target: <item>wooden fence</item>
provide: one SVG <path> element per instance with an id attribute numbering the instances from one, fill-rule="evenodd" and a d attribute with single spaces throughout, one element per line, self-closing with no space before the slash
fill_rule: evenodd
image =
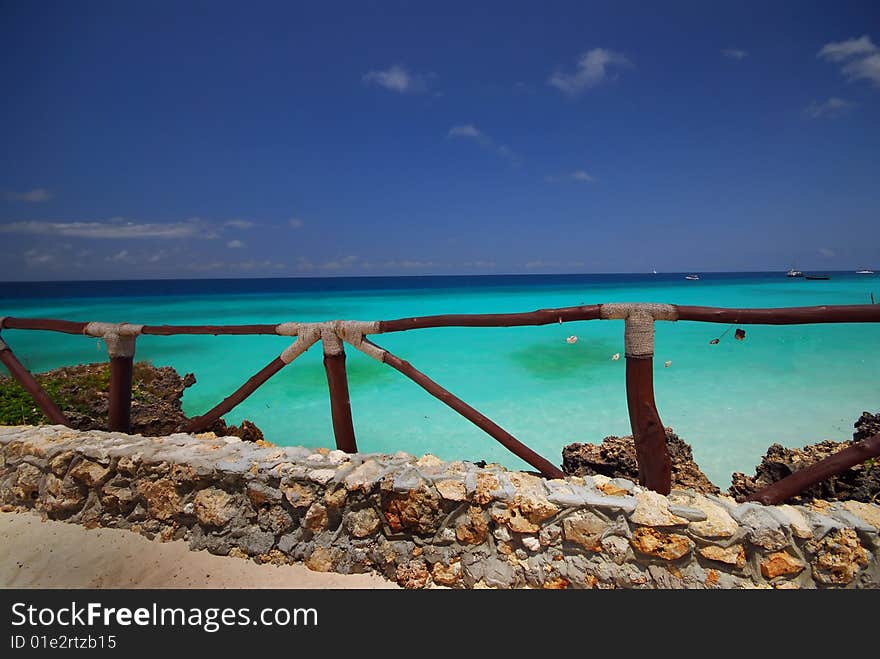
<path id="1" fill-rule="evenodd" d="M 410 364 L 368 339 L 370 335 L 438 327 L 496 327 L 529 326 L 592 320 L 624 320 L 625 332 L 626 386 L 628 409 L 636 449 L 640 484 L 667 495 L 671 487 L 671 461 L 666 444 L 665 429 L 655 405 L 653 386 L 654 322 L 683 320 L 727 324 L 787 325 L 791 324 L 880 322 L 880 305 L 858 305 L 760 309 L 731 309 L 646 303 L 612 303 L 502 314 L 439 315 L 370 322 L 350 321 L 240 325 L 143 325 L 0 317 L 0 329 L 56 331 L 102 338 L 107 346 L 110 363 L 109 404 L 109 429 L 128 432 L 130 422 L 132 369 L 138 335 L 278 335 L 296 337 L 294 342 L 229 396 L 202 415 L 192 419 L 186 430 L 199 433 L 243 401 L 275 374 L 320 340 L 330 395 L 332 423 L 337 448 L 354 453 L 357 447 L 350 405 L 345 360 L 345 343 L 398 371 L 491 436 L 547 478 L 563 478 L 563 471 L 516 439 L 511 434 Z M 787 499 L 812 484 L 880 454 L 880 434 L 852 446 L 808 469 L 801 470 L 750 497 L 767 505 Z M 70 425 L 63 413 L 19 361 L 9 346 L 0 338 L 0 360 L 27 391 L 52 423 Z"/>

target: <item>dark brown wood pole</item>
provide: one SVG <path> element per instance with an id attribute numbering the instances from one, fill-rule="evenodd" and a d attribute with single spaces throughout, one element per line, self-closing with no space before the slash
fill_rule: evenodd
<path id="1" fill-rule="evenodd" d="M 853 322 L 880 322 L 880 305 L 834 305 L 807 307 L 773 308 L 756 308 L 732 309 L 677 305 L 678 320 L 683 320 L 732 324 L 759 324 L 778 325 Z"/>
<path id="2" fill-rule="evenodd" d="M 628 408 L 639 470 L 639 482 L 646 487 L 667 496 L 671 489 L 671 460 L 666 442 L 666 432 L 656 407 L 653 389 L 653 357 L 626 356 L 626 387 Z"/>
<path id="3" fill-rule="evenodd" d="M 233 393 L 203 415 L 193 418 L 185 428 L 185 432 L 194 433 L 203 431 L 225 414 L 242 402 L 258 388 L 284 367 L 287 363 L 279 355 L 248 380 Z"/>
<path id="4" fill-rule="evenodd" d="M 350 398 L 346 368 L 346 356 L 342 342 L 336 334 L 329 330 L 322 333 L 322 342 L 324 355 L 323 362 L 328 383 L 331 409 L 331 416 L 337 450 L 338 449 L 350 454 L 357 452 L 357 448 L 350 403 Z"/>
<path id="5" fill-rule="evenodd" d="M 276 334 L 276 324 L 254 324 L 251 325 L 145 325 L 142 330 L 142 334 L 159 335 L 165 336 L 174 335 L 255 335 Z"/>
<path id="6" fill-rule="evenodd" d="M 134 356 L 130 356 L 110 356 L 110 365 L 108 427 L 110 431 L 130 433 L 133 364 Z"/>
<path id="7" fill-rule="evenodd" d="M 745 501 L 753 501 L 768 505 L 776 505 L 798 494 L 809 487 L 832 476 L 840 474 L 854 466 L 872 458 L 880 457 L 880 434 L 876 434 L 841 450 L 817 463 L 796 471 L 790 475 L 749 496 Z"/>
<path id="8" fill-rule="evenodd" d="M 535 468 L 546 478 L 566 478 L 563 471 L 519 441 L 509 433 L 481 413 L 416 369 L 408 362 L 376 346 L 384 352 L 383 361 L 412 380 L 430 394 L 454 410 L 495 439 L 511 452 Z M 365 339 L 364 343 L 371 343 Z"/>
<path id="9" fill-rule="evenodd" d="M 26 368 L 20 362 L 7 344 L 0 337 L 0 359 L 9 371 L 10 375 L 29 393 L 43 413 L 51 423 L 70 427 L 70 423 L 68 419 Z"/>
<path id="10" fill-rule="evenodd" d="M 497 327 L 545 325 L 554 323 L 596 319 L 600 318 L 600 305 L 587 305 L 574 307 L 543 309 L 530 312 L 493 314 L 469 314 L 414 317 L 383 321 L 379 323 L 380 333 L 439 327 Z"/>

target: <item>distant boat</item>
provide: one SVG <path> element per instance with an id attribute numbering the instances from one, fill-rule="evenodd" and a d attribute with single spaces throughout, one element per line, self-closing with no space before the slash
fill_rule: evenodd
<path id="1" fill-rule="evenodd" d="M 863 274 L 872 275 L 876 273 L 873 270 L 869 269 L 865 268 L 867 269 L 861 269 L 857 271 L 856 270 L 856 274 Z"/>
<path id="2" fill-rule="evenodd" d="M 699 275 L 694 274 L 690 274 L 685 277 L 686 280 L 698 280 L 700 279 Z"/>
<path id="3" fill-rule="evenodd" d="M 823 275 L 806 275 L 804 278 L 807 280 L 829 280 L 831 276 Z"/>
<path id="4" fill-rule="evenodd" d="M 652 272 L 654 275 L 658 274 L 656 270 L 654 270 L 656 269 L 652 270 Z"/>
<path id="5" fill-rule="evenodd" d="M 791 268 L 786 274 L 787 277 L 804 277 L 804 273 L 801 271 Z"/>

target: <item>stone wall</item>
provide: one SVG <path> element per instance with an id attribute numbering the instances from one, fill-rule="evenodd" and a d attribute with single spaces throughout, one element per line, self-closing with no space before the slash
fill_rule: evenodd
<path id="1" fill-rule="evenodd" d="M 432 456 L 358 454 L 254 444 L 230 437 L 218 438 L 177 434 L 157 439 L 96 431 L 80 432 L 58 426 L 0 427 L 0 501 L 7 508 L 30 507 L 50 518 L 96 526 L 127 528 L 159 540 L 186 539 L 192 548 L 275 563 L 302 561 L 313 570 L 349 573 L 376 570 L 404 586 L 590 588 L 774 588 L 877 587 L 880 582 L 880 506 L 853 502 L 767 507 L 679 490 L 665 498 L 625 480 L 597 476 L 553 481 L 491 465 L 481 468 L 466 462 L 443 462 Z"/>

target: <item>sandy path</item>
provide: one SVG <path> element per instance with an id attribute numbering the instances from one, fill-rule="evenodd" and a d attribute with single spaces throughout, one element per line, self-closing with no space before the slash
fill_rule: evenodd
<path id="1" fill-rule="evenodd" d="M 301 565 L 260 565 L 244 559 L 216 556 L 204 551 L 190 551 L 184 541 L 163 543 L 149 540 L 133 532 L 117 529 L 86 529 L 79 525 L 53 521 L 43 521 L 33 513 L 0 513 L 0 587 L 9 588 L 310 588 L 399 588 L 396 584 L 375 575 L 346 575 L 314 572 Z"/>

